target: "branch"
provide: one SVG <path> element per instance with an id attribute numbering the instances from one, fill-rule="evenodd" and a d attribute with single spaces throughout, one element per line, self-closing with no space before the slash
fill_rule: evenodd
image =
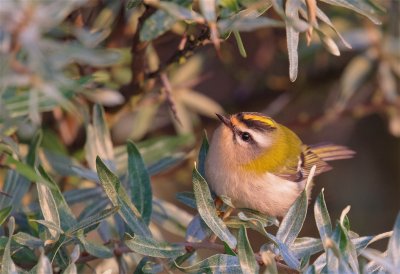
<path id="1" fill-rule="evenodd" d="M 144 76 L 147 79 L 155 78 L 163 72 L 166 71 L 169 66 L 175 63 L 177 63 L 183 58 L 188 58 L 193 55 L 195 50 L 202 45 L 206 44 L 210 37 L 210 30 L 207 28 L 203 28 L 200 33 L 197 37 L 190 35 L 189 37 L 185 34 L 182 39 L 177 51 L 167 60 L 164 64 L 160 65 L 159 69 L 153 72 L 148 73 Z"/>

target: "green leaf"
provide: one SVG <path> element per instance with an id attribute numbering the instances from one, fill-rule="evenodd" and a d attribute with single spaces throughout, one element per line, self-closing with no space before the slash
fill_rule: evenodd
<path id="1" fill-rule="evenodd" d="M 102 196 L 104 192 L 102 188 L 99 185 L 98 187 L 80 188 L 70 190 L 63 192 L 63 195 L 67 203 L 71 205 L 77 203 L 82 202 L 86 202 L 90 200 L 96 199 L 96 200 L 101 196 Z M 96 176 L 97 177 L 97 173 L 94 173 Z"/>
<path id="2" fill-rule="evenodd" d="M 209 148 L 209 144 L 206 132 L 204 132 L 204 134 L 202 142 L 198 156 L 198 170 L 201 175 L 201 176 L 205 177 L 205 164 L 206 158 Z"/>
<path id="3" fill-rule="evenodd" d="M 223 242 L 225 253 L 229 255 L 235 256 L 237 255 L 234 250 L 229 247 L 225 242 Z"/>
<path id="4" fill-rule="evenodd" d="M 340 97 L 337 103 L 339 107 L 343 108 L 347 106 L 348 102 L 354 95 L 359 88 L 364 84 L 371 74 L 374 68 L 374 64 L 376 61 L 377 55 L 372 51 L 368 51 L 364 53 L 353 58 L 346 67 L 342 75 L 340 80 L 341 92 Z"/>
<path id="5" fill-rule="evenodd" d="M 40 251 L 40 255 L 39 260 L 37 264 L 30 272 L 30 273 L 41 274 L 52 274 L 53 272 L 51 263 L 48 257 L 46 256 L 43 248 L 41 248 Z"/>
<path id="6" fill-rule="evenodd" d="M 66 232 L 67 234 L 72 235 L 79 231 L 79 230 L 83 230 L 89 227 L 99 223 L 103 220 L 114 214 L 119 210 L 119 206 L 114 206 L 114 207 L 106 209 L 94 215 L 90 216 L 87 217 L 72 227 L 67 231 Z"/>
<path id="7" fill-rule="evenodd" d="M 92 170 L 79 166 L 71 166 L 72 175 L 80 177 L 94 182 L 99 183 L 99 179 L 96 173 Z"/>
<path id="8" fill-rule="evenodd" d="M 195 167 L 193 173 L 193 187 L 199 214 L 210 229 L 223 241 L 224 241 L 232 248 L 236 247 L 237 242 L 234 236 L 230 232 L 226 226 L 223 222 L 217 215 L 216 209 L 207 183 L 203 177 L 199 173 Z"/>
<path id="9" fill-rule="evenodd" d="M 53 241 L 57 241 L 60 235 L 58 231 L 61 230 L 60 216 L 59 215 L 58 208 L 50 188 L 45 185 L 41 184 L 37 184 L 37 189 L 39 202 L 42 214 L 46 222 L 52 223 L 56 228 L 48 226 L 47 227 Z"/>
<path id="10" fill-rule="evenodd" d="M 2 225 L 6 219 L 7 219 L 10 214 L 12 210 L 12 206 L 7 206 L 9 207 L 2 208 L 0 211 L 0 225 Z"/>
<path id="11" fill-rule="evenodd" d="M 107 125 L 105 120 L 105 116 L 103 107 L 97 104 L 93 108 L 93 125 L 89 124 L 87 127 L 87 139 L 85 144 L 86 158 L 91 169 L 94 170 L 95 168 L 95 160 L 97 156 L 98 156 L 104 160 L 106 164 L 111 170 L 115 170 L 114 155 L 113 146 L 111 140 L 111 136 Z"/>
<path id="12" fill-rule="evenodd" d="M 207 225 L 205 223 L 199 214 L 198 214 L 194 216 L 194 217 L 187 227 L 186 231 L 186 235 L 185 237 L 186 241 L 191 242 L 200 242 L 202 241 L 211 235 L 211 231 Z"/>
<path id="13" fill-rule="evenodd" d="M 76 224 L 75 216 L 73 215 L 71 210 L 65 200 L 63 195 L 60 190 L 58 186 L 46 172 L 41 165 L 37 168 L 39 172 L 42 177 L 43 178 L 52 185 L 52 187 L 48 189 L 50 190 L 56 204 L 58 213 L 60 214 L 60 224 L 64 231 L 68 229 L 72 226 Z"/>
<path id="14" fill-rule="evenodd" d="M 202 16 L 189 8 L 186 8 L 174 2 L 160 1 L 159 4 L 159 9 L 165 10 L 165 11 L 176 19 L 181 20 L 191 20 L 199 22 L 204 22 L 204 20 Z"/>
<path id="15" fill-rule="evenodd" d="M 139 262 L 137 265 L 133 274 L 142 274 L 144 273 L 142 269 L 143 269 L 143 267 L 147 264 L 145 263 L 149 262 L 149 257 L 143 257 Z"/>
<path id="16" fill-rule="evenodd" d="M 143 2 L 142 0 L 129 0 L 128 2 L 127 0 L 126 7 L 128 9 L 135 8 L 140 6 Z"/>
<path id="17" fill-rule="evenodd" d="M 290 79 L 293 83 L 296 80 L 298 72 L 298 54 L 299 32 L 291 24 L 287 24 L 286 27 L 287 45 L 288 49 L 289 63 L 289 73 Z M 299 20 L 298 10 L 299 6 L 297 0 L 286 0 L 286 16 L 295 20 Z"/>
<path id="18" fill-rule="evenodd" d="M 349 266 L 347 262 L 342 255 L 346 245 L 347 245 L 347 240 L 345 236 L 341 232 L 338 225 L 333 233 L 335 239 L 331 238 L 327 238 L 325 241 L 325 246 L 327 247 L 326 254 L 326 268 L 329 273 L 353 273 Z"/>
<path id="19" fill-rule="evenodd" d="M 193 192 L 185 191 L 187 192 L 180 192 L 176 194 L 176 196 L 177 200 L 188 206 L 192 208 L 197 208 L 195 197 Z"/>
<path id="20" fill-rule="evenodd" d="M 216 1 L 214 0 L 200 0 L 199 2 L 200 6 L 200 9 L 207 22 L 215 22 L 217 18 L 216 11 Z"/>
<path id="21" fill-rule="evenodd" d="M 388 258 L 385 254 L 380 252 L 380 251 L 373 249 L 368 248 L 364 250 L 363 249 L 362 254 L 363 256 L 370 260 L 370 262 L 367 266 L 365 270 L 371 272 L 364 272 L 367 273 L 372 273 L 372 269 L 371 271 L 372 266 L 369 264 L 373 263 L 375 265 L 373 268 L 378 270 L 378 273 L 398 273 L 397 269 L 396 268 L 391 260 L 391 258 Z"/>
<path id="22" fill-rule="evenodd" d="M 9 234 L 8 240 L 4 250 L 1 267 L 1 274 L 12 274 L 17 273 L 16 266 L 12 260 L 11 255 L 11 242 L 15 227 L 15 221 L 14 217 L 10 217 L 8 224 Z"/>
<path id="23" fill-rule="evenodd" d="M 11 166 L 9 167 L 25 177 L 28 180 L 36 183 L 45 185 L 51 188 L 54 187 L 52 184 L 45 180 L 30 166 L 15 159 L 11 156 L 7 155 L 4 162 L 5 164 Z"/>
<path id="24" fill-rule="evenodd" d="M 167 231 L 173 234 L 183 237 L 185 236 L 186 229 L 193 217 L 193 216 L 180 208 L 171 203 L 164 201 L 160 199 L 154 198 L 153 201 L 153 213 L 152 220 L 161 227 Z"/>
<path id="25" fill-rule="evenodd" d="M 166 32 L 171 29 L 171 28 L 177 21 L 177 19 L 172 16 L 165 11 L 163 10 L 158 10 L 148 18 L 144 23 L 140 31 L 140 40 L 143 41 L 150 41 L 165 33 Z"/>
<path id="26" fill-rule="evenodd" d="M 245 227 L 241 226 L 239 229 L 238 236 L 238 245 L 237 247 L 239 260 L 242 272 L 245 274 L 249 274 L 258 273 L 259 269 L 258 263 L 256 262 L 255 258 L 254 253 L 248 239 Z"/>
<path id="27" fill-rule="evenodd" d="M 152 194 L 150 178 L 143 160 L 138 149 L 133 142 L 128 142 L 127 146 L 128 158 L 128 184 L 130 188 L 131 199 L 142 216 L 142 217 L 146 224 L 149 224 L 151 218 L 152 210 Z"/>
<path id="28" fill-rule="evenodd" d="M 63 234 L 64 232 L 61 227 L 57 226 L 57 225 L 50 221 L 42 220 L 30 220 L 30 221 L 36 222 L 43 225 L 44 226 L 50 230 L 54 230 L 55 231 L 59 233 L 57 234 Z"/>
<path id="29" fill-rule="evenodd" d="M 278 239 L 284 243 L 288 246 L 291 246 L 294 241 L 297 237 L 303 225 L 307 212 L 308 201 L 307 197 L 306 190 L 303 190 L 300 196 L 296 199 L 295 203 L 291 206 L 289 210 L 283 219 L 279 228 L 276 235 Z"/>
<path id="30" fill-rule="evenodd" d="M 247 56 L 247 54 L 242 40 L 239 32 L 235 30 L 236 31 L 233 31 L 238 48 L 240 53 L 243 58 L 246 58 Z"/>
<path id="31" fill-rule="evenodd" d="M 176 151 L 183 150 L 181 149 L 187 148 L 193 144 L 195 140 L 193 135 L 180 135 L 176 136 L 166 136 L 153 138 L 137 143 L 137 146 L 147 166 L 155 165 L 158 162 L 165 158 L 169 157 L 178 158 L 174 155 L 177 155 Z M 126 150 L 126 146 L 120 146 L 115 148 L 115 153 L 117 160 L 118 170 L 127 170 L 127 162 L 128 156 Z M 182 153 L 178 153 L 178 155 L 182 155 Z"/>
<path id="32" fill-rule="evenodd" d="M 152 176 L 158 174 L 171 168 L 177 165 L 185 160 L 186 158 L 184 153 L 175 153 L 175 155 L 168 156 L 164 158 L 163 158 L 156 162 L 148 166 L 148 174 Z"/>
<path id="33" fill-rule="evenodd" d="M 261 247 L 260 252 L 261 258 L 265 266 L 264 274 L 278 274 L 278 272 L 275 260 L 275 255 L 269 250 L 267 250 L 263 249 L 264 246 Z"/>
<path id="34" fill-rule="evenodd" d="M 98 258 L 110 258 L 113 256 L 113 252 L 110 249 L 103 245 L 101 245 L 95 242 L 91 242 L 87 240 L 86 239 L 84 235 L 82 230 L 80 230 L 77 235 L 78 238 L 84 248 L 89 254 Z"/>
<path id="35" fill-rule="evenodd" d="M 257 30 L 261 28 L 272 27 L 283 27 L 285 26 L 283 22 L 272 19 L 265 17 L 247 17 L 236 16 L 227 19 L 219 20 L 218 23 L 218 27 L 221 33 L 227 33 L 231 31 L 238 32 L 248 32 Z M 240 41 L 236 39 L 240 51 L 243 57 L 247 57 L 243 53 L 241 49 Z"/>
<path id="36" fill-rule="evenodd" d="M 381 240 L 390 237 L 392 234 L 392 232 L 384 232 L 386 233 L 382 233 L 375 236 L 367 236 L 351 239 L 352 242 L 356 249 L 358 253 L 371 244 L 379 240 Z"/>
<path id="37" fill-rule="evenodd" d="M 300 262 L 286 244 L 284 243 L 276 237 L 266 231 L 263 224 L 261 223 L 263 222 L 258 219 L 260 218 L 251 218 L 247 217 L 244 213 L 240 212 L 238 215 L 242 220 L 247 221 L 250 226 L 257 231 L 268 238 L 275 246 L 277 246 L 284 260 L 287 264 L 290 267 L 294 269 L 299 269 L 300 267 Z"/>
<path id="38" fill-rule="evenodd" d="M 397 217 L 394 224 L 393 233 L 389 241 L 388 248 L 388 256 L 390 256 L 397 267 L 400 268 L 400 234 L 400 213 L 398 213 Z"/>
<path id="39" fill-rule="evenodd" d="M 238 257 L 225 254 L 217 254 L 201 261 L 197 264 L 185 267 L 180 266 L 175 263 L 176 267 L 181 271 L 185 273 L 241 273 L 241 269 Z"/>
<path id="40" fill-rule="evenodd" d="M 304 273 L 305 274 L 315 274 L 317 273 L 314 265 L 310 265 L 306 270 Z"/>
<path id="41" fill-rule="evenodd" d="M 77 268 L 75 263 L 78 259 L 80 255 L 80 249 L 79 245 L 75 245 L 74 249 L 73 250 L 70 255 L 70 262 L 66 269 L 64 270 L 63 274 L 78 274 Z"/>
<path id="42" fill-rule="evenodd" d="M 119 213 L 125 222 L 132 231 L 137 235 L 146 236 L 150 237 L 151 233 L 150 231 L 141 217 L 140 213 L 134 205 L 130 200 L 125 190 L 121 184 L 117 176 L 112 173 L 102 161 L 98 156 L 96 162 L 97 172 L 104 190 L 108 197 L 111 201 L 114 206 L 119 206 L 120 208 Z"/>
<path id="43" fill-rule="evenodd" d="M 78 218 L 79 221 L 85 220 L 88 217 L 94 215 L 98 212 L 104 210 L 110 203 L 109 199 L 105 198 L 97 199 L 99 200 L 94 200 L 92 203 L 85 207 L 83 211 L 81 213 Z"/>
<path id="44" fill-rule="evenodd" d="M 323 250 L 323 245 L 321 240 L 316 238 L 305 237 L 303 238 L 297 238 L 293 243 L 291 246 L 291 250 L 297 258 L 301 258 L 315 254 Z"/>
<path id="45" fill-rule="evenodd" d="M 185 246 L 176 244 L 172 244 L 165 242 L 159 242 L 151 238 L 139 236 L 140 235 L 135 235 L 134 238 L 125 241 L 125 244 L 133 251 L 140 254 L 152 257 L 163 258 L 175 258 L 182 255 L 186 253 Z"/>
<path id="46" fill-rule="evenodd" d="M 323 243 L 328 236 L 329 238 L 332 233 L 332 226 L 331 221 L 328 210 L 327 209 L 324 198 L 324 189 L 322 189 L 315 202 L 314 207 L 314 213 L 315 219 L 320 236 Z"/>
<path id="47" fill-rule="evenodd" d="M 39 238 L 33 236 L 24 232 L 19 232 L 15 234 L 12 236 L 13 240 L 20 244 L 24 246 L 26 246 L 32 249 L 34 249 L 45 246 L 44 245 L 44 242 Z"/>
<path id="48" fill-rule="evenodd" d="M 145 274 L 152 273 L 150 274 L 160 273 L 164 271 L 164 267 L 162 263 L 156 263 L 152 261 L 147 261 L 142 268 L 140 273 L 147 273 Z"/>
<path id="49" fill-rule="evenodd" d="M 376 10 L 365 1 L 363 0 L 321 0 L 331 5 L 339 6 L 347 8 L 357 12 L 358 13 L 363 15 L 370 19 L 373 23 L 380 25 L 381 21 L 376 17 Z"/>
<path id="50" fill-rule="evenodd" d="M 30 187 L 31 183 L 26 176 L 22 176 L 15 174 L 9 173 L 6 175 L 10 175 L 6 180 L 3 188 L 5 192 L 12 196 L 10 201 L 7 201 L 7 205 L 12 204 L 14 205 L 14 208 L 18 208 L 21 204 L 22 197 L 27 193 Z M 40 145 L 42 138 L 41 131 L 38 131 L 33 138 L 30 143 L 28 152 L 27 156 L 25 160 L 27 166 L 19 162 L 13 164 L 12 167 L 15 167 L 16 171 L 22 175 L 25 175 L 21 172 L 26 172 L 25 174 L 29 174 L 34 176 L 38 174 L 33 170 L 37 161 L 38 149 Z"/>

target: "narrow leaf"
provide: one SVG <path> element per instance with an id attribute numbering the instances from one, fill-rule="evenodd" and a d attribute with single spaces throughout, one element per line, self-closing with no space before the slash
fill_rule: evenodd
<path id="1" fill-rule="evenodd" d="M 71 253 L 70 258 L 70 262 L 66 269 L 64 270 L 63 274 L 76 274 L 78 273 L 77 268 L 75 263 L 79 257 L 80 254 L 80 250 L 79 245 L 75 245 L 75 246 L 72 252 Z"/>
<path id="2" fill-rule="evenodd" d="M 198 214 L 194 216 L 194 217 L 187 227 L 186 232 L 185 240 L 189 242 L 200 242 L 204 240 L 211 235 L 211 231 L 205 223 L 199 214 Z"/>
<path id="3" fill-rule="evenodd" d="M 84 220 L 88 217 L 94 215 L 100 211 L 104 210 L 110 203 L 109 199 L 108 199 L 105 197 L 94 201 L 90 204 L 86 206 L 79 216 L 78 219 L 80 221 Z"/>
<path id="4" fill-rule="evenodd" d="M 71 235 L 75 234 L 78 230 L 82 230 L 86 228 L 94 225 L 114 214 L 119 210 L 119 206 L 114 206 L 114 207 L 107 209 L 104 210 L 94 215 L 87 217 L 69 229 L 66 233 L 70 235 Z"/>
<path id="5" fill-rule="evenodd" d="M 160 199 L 154 198 L 153 203 L 153 215 L 152 220 L 161 227 L 167 231 L 176 235 L 183 237 L 185 236 L 186 229 L 193 217 L 193 216 L 175 205 L 166 201 Z"/>
<path id="6" fill-rule="evenodd" d="M 308 201 L 307 197 L 306 190 L 303 190 L 300 196 L 296 200 L 287 213 L 283 219 L 281 224 L 276 234 L 277 238 L 288 246 L 291 246 L 294 241 L 297 237 L 303 225 L 306 215 L 307 211 Z"/>
<path id="7" fill-rule="evenodd" d="M 275 260 L 275 256 L 271 251 L 267 250 L 260 250 L 261 259 L 265 266 L 264 274 L 278 274 L 278 272 Z"/>
<path id="8" fill-rule="evenodd" d="M 135 234 L 135 237 L 131 239 L 125 241 L 125 244 L 133 251 L 143 255 L 160 258 L 175 258 L 182 255 L 186 253 L 186 249 L 183 245 L 171 244 L 164 242 L 159 242 L 151 238 L 143 237 Z"/>
<path id="9" fill-rule="evenodd" d="M 297 238 L 291 246 L 291 249 L 293 253 L 294 253 L 296 257 L 301 258 L 315 254 L 323 250 L 323 245 L 321 240 L 316 238 L 313 238 L 306 237 L 302 238 Z"/>
<path id="10" fill-rule="evenodd" d="M 172 28 L 172 27 L 178 20 L 174 17 L 169 14 L 164 10 L 158 10 L 148 18 L 144 23 L 140 31 L 140 40 L 143 41 L 150 41 L 154 39 L 163 34 Z"/>
<path id="11" fill-rule="evenodd" d="M 398 268 L 399 271 L 400 265 L 400 217 L 400 213 L 398 213 L 393 230 L 393 234 L 390 239 L 389 241 L 388 248 L 388 256 L 392 256 L 391 257 L 394 263 Z"/>
<path id="12" fill-rule="evenodd" d="M 185 273 L 241 273 L 241 269 L 238 257 L 224 254 L 216 254 L 194 265 L 189 266 L 185 267 L 180 266 L 175 263 L 176 267 L 181 271 Z"/>
<path id="13" fill-rule="evenodd" d="M 151 216 L 152 210 L 152 194 L 150 178 L 143 160 L 139 151 L 136 146 L 132 142 L 128 142 L 127 146 L 128 158 L 128 182 L 130 189 L 131 199 L 142 216 L 142 217 L 146 224 L 149 224 Z"/>
<path id="14" fill-rule="evenodd" d="M 14 217 L 10 217 L 8 224 L 9 234 L 8 240 L 4 250 L 1 267 L 1 274 L 17 274 L 16 266 L 12 260 L 11 255 L 11 242 L 15 227 L 15 221 Z"/>
<path id="15" fill-rule="evenodd" d="M 239 52 L 243 58 L 246 58 L 247 56 L 247 54 L 242 40 L 239 32 L 235 30 L 236 31 L 233 31 L 235 38 L 239 51 Z"/>
<path id="16" fill-rule="evenodd" d="M 40 206 L 42 214 L 46 222 L 52 223 L 57 229 L 47 226 L 52 239 L 54 241 L 58 240 L 59 234 L 58 230 L 61 229 L 60 222 L 60 218 L 57 206 L 52 193 L 50 189 L 45 185 L 41 184 L 37 184 L 37 189 L 39 201 Z"/>
<path id="17" fill-rule="evenodd" d="M 10 214 L 12 210 L 12 206 L 7 206 L 9 207 L 5 207 L 0 210 L 0 225 L 2 225 L 6 219 L 7 219 Z"/>
<path id="18" fill-rule="evenodd" d="M 19 232 L 14 235 L 13 236 L 13 240 L 20 244 L 28 247 L 32 249 L 38 248 L 44 246 L 44 242 L 39 238 L 33 236 L 24 232 Z"/>
<path id="19" fill-rule="evenodd" d="M 131 230 L 136 234 L 144 236 L 150 236 L 151 232 L 150 231 L 141 217 L 140 213 L 130 200 L 125 190 L 121 184 L 117 176 L 112 173 L 102 161 L 98 156 L 96 162 L 97 172 L 104 190 L 108 197 L 111 201 L 114 206 L 119 206 L 120 208 L 119 213 L 126 223 Z"/>
<path id="20" fill-rule="evenodd" d="M 249 274 L 258 273 L 259 269 L 258 263 L 256 262 L 255 258 L 254 253 L 248 239 L 245 227 L 241 226 L 238 233 L 238 245 L 237 247 L 239 260 L 242 272 L 245 274 Z"/>
<path id="21" fill-rule="evenodd" d="M 185 191 L 187 192 L 180 192 L 176 194 L 176 196 L 177 200 L 186 205 L 192 208 L 197 208 L 195 197 L 193 192 Z"/>
<path id="22" fill-rule="evenodd" d="M 52 185 L 52 187 L 48 189 L 50 190 L 56 204 L 60 217 L 60 224 L 63 229 L 66 230 L 72 226 L 76 224 L 75 216 L 73 214 L 71 210 L 66 202 L 62 193 L 58 186 L 46 172 L 42 166 L 39 166 L 38 169 L 39 172 L 42 177 L 43 178 Z"/>
<path id="23" fill-rule="evenodd" d="M 367 1 L 359 0 L 322 0 L 322 1 L 327 3 L 333 5 L 344 7 L 352 10 L 367 17 L 368 18 L 374 23 L 380 25 L 381 21 L 376 17 L 376 13 L 375 9 L 371 6 L 369 5 Z"/>
<path id="24" fill-rule="evenodd" d="M 34 273 L 41 274 L 52 274 L 53 272 L 51 263 L 48 257 L 46 256 L 43 248 L 41 248 L 41 250 L 39 260 Z"/>
<path id="25" fill-rule="evenodd" d="M 327 209 L 324 198 L 324 189 L 322 189 L 320 194 L 318 196 L 314 205 L 314 211 L 315 219 L 320 236 L 323 243 L 328 236 L 329 238 L 332 233 L 332 226 L 328 210 Z"/>
<path id="26" fill-rule="evenodd" d="M 198 156 L 198 170 L 201 176 L 205 177 L 205 164 L 206 158 L 209 148 L 209 144 L 206 132 L 204 132 L 204 134 L 202 142 Z"/>
<path id="27" fill-rule="evenodd" d="M 288 49 L 289 61 L 289 73 L 290 79 L 293 83 L 296 80 L 298 72 L 298 49 L 299 37 L 299 33 L 294 27 L 287 23 L 286 27 L 287 45 Z M 292 18 L 298 19 L 298 6 L 297 1 L 293 0 L 287 0 L 286 3 L 286 9 L 285 9 L 287 17 Z"/>
<path id="28" fill-rule="evenodd" d="M 111 258 L 113 255 L 113 253 L 110 249 L 103 245 L 101 245 L 95 242 L 91 242 L 87 240 L 83 234 L 82 229 L 78 234 L 78 238 L 84 248 L 89 254 L 98 258 Z"/>
<path id="29" fill-rule="evenodd" d="M 223 241 L 224 241 L 232 248 L 236 247 L 237 242 L 234 236 L 230 232 L 226 226 L 222 221 L 217 215 L 216 210 L 213 199 L 211 198 L 211 194 L 207 183 L 203 177 L 199 173 L 195 167 L 193 173 L 193 185 L 196 202 L 198 209 L 200 215 L 204 221 L 213 232 Z"/>

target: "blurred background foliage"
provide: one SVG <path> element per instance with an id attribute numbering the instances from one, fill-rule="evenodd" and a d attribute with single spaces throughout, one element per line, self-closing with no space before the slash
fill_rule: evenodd
<path id="1" fill-rule="evenodd" d="M 398 1 L 326 0 L 322 1 L 304 0 L 231 0 L 113 1 L 109 0 L 23 1 L 1 0 L 0 11 L 0 180 L 3 186 L 0 202 L 4 221 L 10 215 L 14 216 L 20 232 L 42 234 L 44 228 L 29 222 L 28 218 L 41 219 L 45 197 L 49 197 L 49 191 L 29 182 L 40 180 L 50 189 L 52 179 L 47 178 L 46 172 L 52 176 L 79 221 L 101 210 L 101 220 L 116 212 L 103 211 L 110 203 L 92 198 L 103 193 L 96 172 L 96 155 L 127 184 L 128 156 L 125 145 L 128 139 L 134 141 L 151 177 L 153 196 L 153 215 L 157 214 L 160 225 L 165 209 L 177 211 L 175 193 L 191 189 L 192 166 L 205 128 L 209 136 L 217 125 L 214 113 L 246 111 L 261 111 L 296 131 L 306 144 L 329 141 L 349 146 L 358 152 L 354 159 L 337 163 L 334 170 L 317 178 L 315 194 L 323 187 L 332 216 L 338 219 L 344 206 L 353 205 L 349 215 L 354 229 L 362 235 L 371 235 L 392 229 L 400 204 L 400 26 L 398 18 L 400 6 Z M 115 220 L 99 221 L 99 234 L 104 242 L 123 235 L 126 228 L 121 228 L 121 218 L 116 215 Z M 151 225 L 152 230 L 172 240 L 185 235 L 185 230 L 165 227 L 157 230 Z M 302 234 L 316 236 L 318 232 L 314 222 L 306 222 Z M 60 233 L 53 226 L 42 239 L 59 242 Z M 90 246 L 81 236 L 77 236 L 86 249 L 95 249 L 101 256 L 107 257 L 106 251 Z M 181 213 L 182 222 L 187 226 L 191 216 Z M 262 245 L 251 232 L 250 237 L 255 247 Z M 133 264 L 118 260 L 120 270 Z M 35 254 L 29 254 L 31 260 L 28 265 L 36 264 Z M 41 247 L 42 243 L 31 244 L 31 249 Z M 50 214 L 43 219 L 58 218 Z"/>

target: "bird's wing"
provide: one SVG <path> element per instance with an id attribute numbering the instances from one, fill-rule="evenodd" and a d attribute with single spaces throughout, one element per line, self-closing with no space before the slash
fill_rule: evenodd
<path id="1" fill-rule="evenodd" d="M 321 173 L 330 169 L 331 167 L 316 154 L 311 150 L 311 148 L 305 145 L 302 145 L 302 149 L 300 154 L 297 159 L 297 162 L 289 161 L 278 173 L 274 174 L 287 180 L 295 182 L 299 182 L 308 177 L 312 166 L 316 165 L 316 174 Z"/>
<path id="2" fill-rule="evenodd" d="M 302 149 L 296 165 L 293 161 L 283 167 L 276 175 L 285 179 L 296 182 L 302 181 L 303 179 L 308 177 L 311 169 L 315 164 L 316 170 L 315 175 L 317 175 L 330 170 L 331 166 L 326 162 L 335 160 L 352 158 L 355 152 L 347 148 L 347 147 L 330 144 L 319 144 L 311 146 L 302 145 Z"/>

